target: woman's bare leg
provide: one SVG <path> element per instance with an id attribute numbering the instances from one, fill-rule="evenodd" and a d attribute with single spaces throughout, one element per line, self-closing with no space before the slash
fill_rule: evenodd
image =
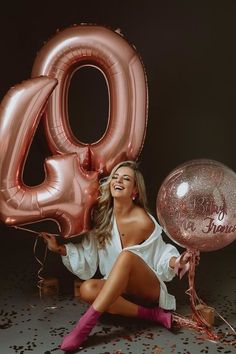
<path id="1" fill-rule="evenodd" d="M 98 294 L 90 307 L 77 323 L 75 327 L 63 340 L 61 347 L 62 350 L 71 351 L 77 349 L 86 339 L 92 329 L 103 312 L 107 311 L 132 316 L 138 316 L 142 318 L 155 320 L 170 328 L 171 322 L 171 317 L 166 320 L 166 314 L 164 314 L 158 309 L 154 310 L 145 308 L 132 303 L 121 297 L 121 294 L 126 293 L 151 301 L 157 300 L 160 293 L 160 285 L 158 280 L 154 273 L 139 256 L 127 251 L 122 251 L 114 265 L 108 279 L 104 282 L 97 283 L 97 290 Z M 91 293 L 86 295 L 86 286 L 96 290 L 95 282 L 86 283 L 81 289 L 82 298 L 86 296 L 88 301 L 92 301 Z"/>
<path id="2" fill-rule="evenodd" d="M 102 289 L 106 281 L 107 280 L 97 279 L 91 279 L 82 283 L 80 290 L 81 298 L 85 301 L 90 304 L 92 304 Z M 119 296 L 113 304 L 108 308 L 106 312 L 108 312 L 112 314 L 117 314 L 130 317 L 134 317 L 137 316 L 138 306 L 138 305 L 132 302 L 127 300 L 121 296 Z"/>
<path id="3" fill-rule="evenodd" d="M 160 290 L 160 284 L 155 274 L 140 257 L 129 251 L 122 251 L 116 261 L 108 278 L 105 283 L 104 283 L 93 304 L 94 309 L 100 312 L 108 311 L 109 310 L 113 313 L 120 313 L 122 311 L 121 307 L 125 306 L 126 310 L 131 313 L 126 315 L 137 316 L 138 306 L 122 298 L 120 298 L 123 293 L 134 295 L 142 299 L 155 302 L 159 298 Z"/>

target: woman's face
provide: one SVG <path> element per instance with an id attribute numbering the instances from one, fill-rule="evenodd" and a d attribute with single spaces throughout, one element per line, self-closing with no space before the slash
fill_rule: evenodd
<path id="1" fill-rule="evenodd" d="M 123 167 L 118 168 L 113 175 L 110 184 L 110 188 L 111 194 L 113 198 L 132 199 L 133 194 L 136 192 L 135 182 L 135 178 L 133 169 L 129 167 L 127 167 L 121 166 Z"/>

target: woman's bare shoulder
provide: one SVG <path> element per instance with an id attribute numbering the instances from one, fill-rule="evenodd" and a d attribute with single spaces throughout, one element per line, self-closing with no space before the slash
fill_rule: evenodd
<path id="1" fill-rule="evenodd" d="M 155 226 L 154 222 L 151 218 L 149 214 L 143 209 L 141 208 L 137 208 L 135 212 L 135 220 L 137 227 L 148 232 L 150 232 L 154 230 Z"/>

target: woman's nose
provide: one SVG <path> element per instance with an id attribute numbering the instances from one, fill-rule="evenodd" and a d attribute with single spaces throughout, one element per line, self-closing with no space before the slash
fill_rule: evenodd
<path id="1" fill-rule="evenodd" d="M 118 181 L 120 184 L 122 182 L 123 178 L 122 176 L 118 176 L 117 182 Z"/>

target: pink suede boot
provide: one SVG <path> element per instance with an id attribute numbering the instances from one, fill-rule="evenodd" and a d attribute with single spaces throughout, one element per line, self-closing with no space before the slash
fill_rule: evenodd
<path id="1" fill-rule="evenodd" d="M 74 329 L 66 336 L 65 337 L 62 342 L 60 348 L 65 351 L 73 351 L 79 348 L 87 338 L 92 329 L 95 325 L 98 319 L 101 315 L 103 313 L 96 311 L 91 305 L 88 310 L 86 312 L 80 319 L 77 323 Z"/>
<path id="2" fill-rule="evenodd" d="M 139 306 L 138 309 L 138 317 L 144 318 L 145 319 L 154 321 L 159 323 L 170 330 L 172 323 L 172 315 L 170 312 L 166 311 L 160 307 L 159 306 L 152 308 L 148 308 L 141 306 Z"/>

